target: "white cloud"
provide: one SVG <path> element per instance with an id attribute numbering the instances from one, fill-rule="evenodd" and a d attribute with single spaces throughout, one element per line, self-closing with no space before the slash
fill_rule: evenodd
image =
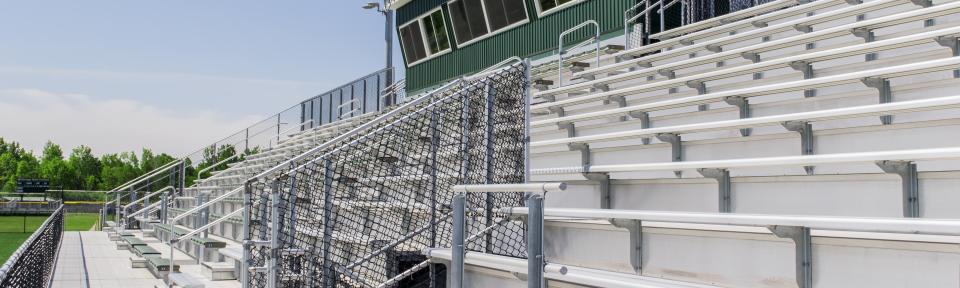
<path id="1" fill-rule="evenodd" d="M 91 146 L 96 154 L 113 153 L 125 151 L 139 151 L 142 147 L 177 156 L 188 153 L 260 120 L 259 116 L 232 117 L 211 111 L 176 111 L 166 110 L 131 100 L 99 100 L 82 94 L 64 94 L 32 89 L 0 90 L 0 137 L 19 142 L 26 148 L 39 154 L 45 142 L 49 140 L 58 143 L 66 150 L 81 144 Z"/>

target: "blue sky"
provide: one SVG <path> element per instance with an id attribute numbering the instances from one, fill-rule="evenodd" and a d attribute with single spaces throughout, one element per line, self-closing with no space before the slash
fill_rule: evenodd
<path id="1" fill-rule="evenodd" d="M 384 67 L 383 18 L 381 14 L 359 8 L 368 1 L 318 0 L 263 1 L 241 0 L 171 1 L 37 0 L 33 1 L 4 1 L 0 10 L 0 111 L 0 137 L 16 140 L 35 150 L 48 139 L 70 146 L 88 144 L 99 152 L 117 152 L 149 147 L 171 153 L 186 152 L 318 93 Z M 174 134 L 179 129 L 190 130 L 185 140 L 167 143 L 160 139 L 128 139 L 139 128 Z M 110 126 L 120 121 L 133 126 L 117 130 Z M 395 51 L 395 65 L 402 67 L 399 51 Z"/>

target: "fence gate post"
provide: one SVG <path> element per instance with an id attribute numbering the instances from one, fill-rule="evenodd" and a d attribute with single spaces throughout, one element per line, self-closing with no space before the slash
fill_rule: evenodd
<path id="1" fill-rule="evenodd" d="M 452 267 L 450 272 L 451 278 L 451 286 L 455 288 L 463 288 L 463 281 L 465 249 L 465 204 L 466 201 L 464 193 L 459 193 L 454 196 L 453 201 L 452 254 Z"/>
<path id="2" fill-rule="evenodd" d="M 527 205 L 529 210 L 529 214 L 527 218 L 529 230 L 527 242 L 528 272 L 527 276 L 528 288 L 543 288 L 543 272 L 544 266 L 542 245 L 543 241 L 543 198 L 539 195 L 535 194 L 531 194 L 527 201 Z"/>

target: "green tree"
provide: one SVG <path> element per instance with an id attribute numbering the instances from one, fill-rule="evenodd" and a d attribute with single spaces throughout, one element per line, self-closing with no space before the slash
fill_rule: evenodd
<path id="1" fill-rule="evenodd" d="M 71 154 L 68 159 L 68 163 L 74 173 L 72 181 L 75 184 L 79 184 L 79 188 L 83 190 L 93 190 L 97 188 L 97 184 L 101 173 L 100 160 L 94 156 L 90 147 L 82 145 L 73 149 Z"/>

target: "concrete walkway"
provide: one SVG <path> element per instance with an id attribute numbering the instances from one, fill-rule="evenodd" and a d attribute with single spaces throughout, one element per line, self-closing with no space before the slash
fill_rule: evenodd
<path id="1" fill-rule="evenodd" d="M 64 233 L 52 287 L 57 288 L 61 287 L 80 288 L 86 287 L 93 288 L 128 288 L 151 288 L 157 285 L 162 287 L 164 283 L 142 268 L 131 268 L 130 257 L 130 252 L 116 249 L 116 244 L 109 240 L 107 233 L 98 231 L 71 232 Z"/>

